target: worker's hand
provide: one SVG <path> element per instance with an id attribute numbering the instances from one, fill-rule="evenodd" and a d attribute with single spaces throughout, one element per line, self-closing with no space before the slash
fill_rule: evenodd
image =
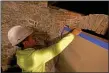
<path id="1" fill-rule="evenodd" d="M 80 28 L 76 28 L 71 32 L 75 35 L 79 35 L 82 31 Z"/>

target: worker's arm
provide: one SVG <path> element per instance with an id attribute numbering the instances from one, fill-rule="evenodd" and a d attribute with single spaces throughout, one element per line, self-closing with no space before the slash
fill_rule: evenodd
<path id="1" fill-rule="evenodd" d="M 79 30 L 79 32 L 77 30 L 73 31 L 72 33 L 70 33 L 59 41 L 59 42 L 47 48 L 43 49 L 40 51 L 42 54 L 44 61 L 46 62 L 58 55 L 60 53 L 71 43 L 75 36 L 76 35 L 81 32 Z"/>

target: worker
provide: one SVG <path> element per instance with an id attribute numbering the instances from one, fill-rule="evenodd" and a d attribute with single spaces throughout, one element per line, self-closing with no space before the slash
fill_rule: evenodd
<path id="1" fill-rule="evenodd" d="M 32 35 L 33 34 L 33 30 L 28 29 L 24 27 L 17 25 L 19 26 L 15 26 L 11 28 L 8 32 L 8 38 L 10 42 L 13 45 L 11 46 L 15 46 L 19 47 L 16 52 L 17 62 L 17 63 L 22 70 L 22 72 L 45 72 L 45 66 L 46 62 L 47 62 L 52 59 L 59 54 L 71 43 L 75 36 L 79 34 L 82 31 L 79 29 L 75 28 L 72 32 L 68 34 L 64 37 L 58 42 L 55 44 L 45 48 L 39 49 L 34 49 L 34 48 L 37 44 L 37 40 L 34 39 Z"/>

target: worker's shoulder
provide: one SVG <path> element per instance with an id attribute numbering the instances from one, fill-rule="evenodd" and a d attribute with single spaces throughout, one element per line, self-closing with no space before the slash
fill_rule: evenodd
<path id="1" fill-rule="evenodd" d="M 28 49 L 20 50 L 22 49 L 17 49 L 16 52 L 16 54 L 21 54 L 34 52 L 36 50 L 32 48 L 26 48 Z"/>

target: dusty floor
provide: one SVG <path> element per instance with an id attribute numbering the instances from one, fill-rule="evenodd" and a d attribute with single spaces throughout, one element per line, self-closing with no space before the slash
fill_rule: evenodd
<path id="1" fill-rule="evenodd" d="M 77 26 L 78 21 L 79 23 L 78 17 L 81 17 L 81 15 L 76 13 L 71 12 L 66 10 L 60 9 L 55 9 L 47 7 L 47 2 L 22 2 L 18 1 L 20 2 L 2 2 L 2 16 L 1 14 L 2 20 L 2 66 L 5 70 L 7 67 L 7 65 L 11 57 L 15 52 L 14 48 L 12 48 L 12 47 L 8 40 L 7 36 L 8 30 L 12 27 L 16 25 L 20 25 L 30 27 L 35 27 L 33 28 L 39 32 L 37 32 L 38 36 L 37 34 L 38 37 L 48 41 L 60 36 L 60 34 L 64 26 L 64 25 L 68 24 L 69 25 L 73 24 L 73 26 Z"/>

